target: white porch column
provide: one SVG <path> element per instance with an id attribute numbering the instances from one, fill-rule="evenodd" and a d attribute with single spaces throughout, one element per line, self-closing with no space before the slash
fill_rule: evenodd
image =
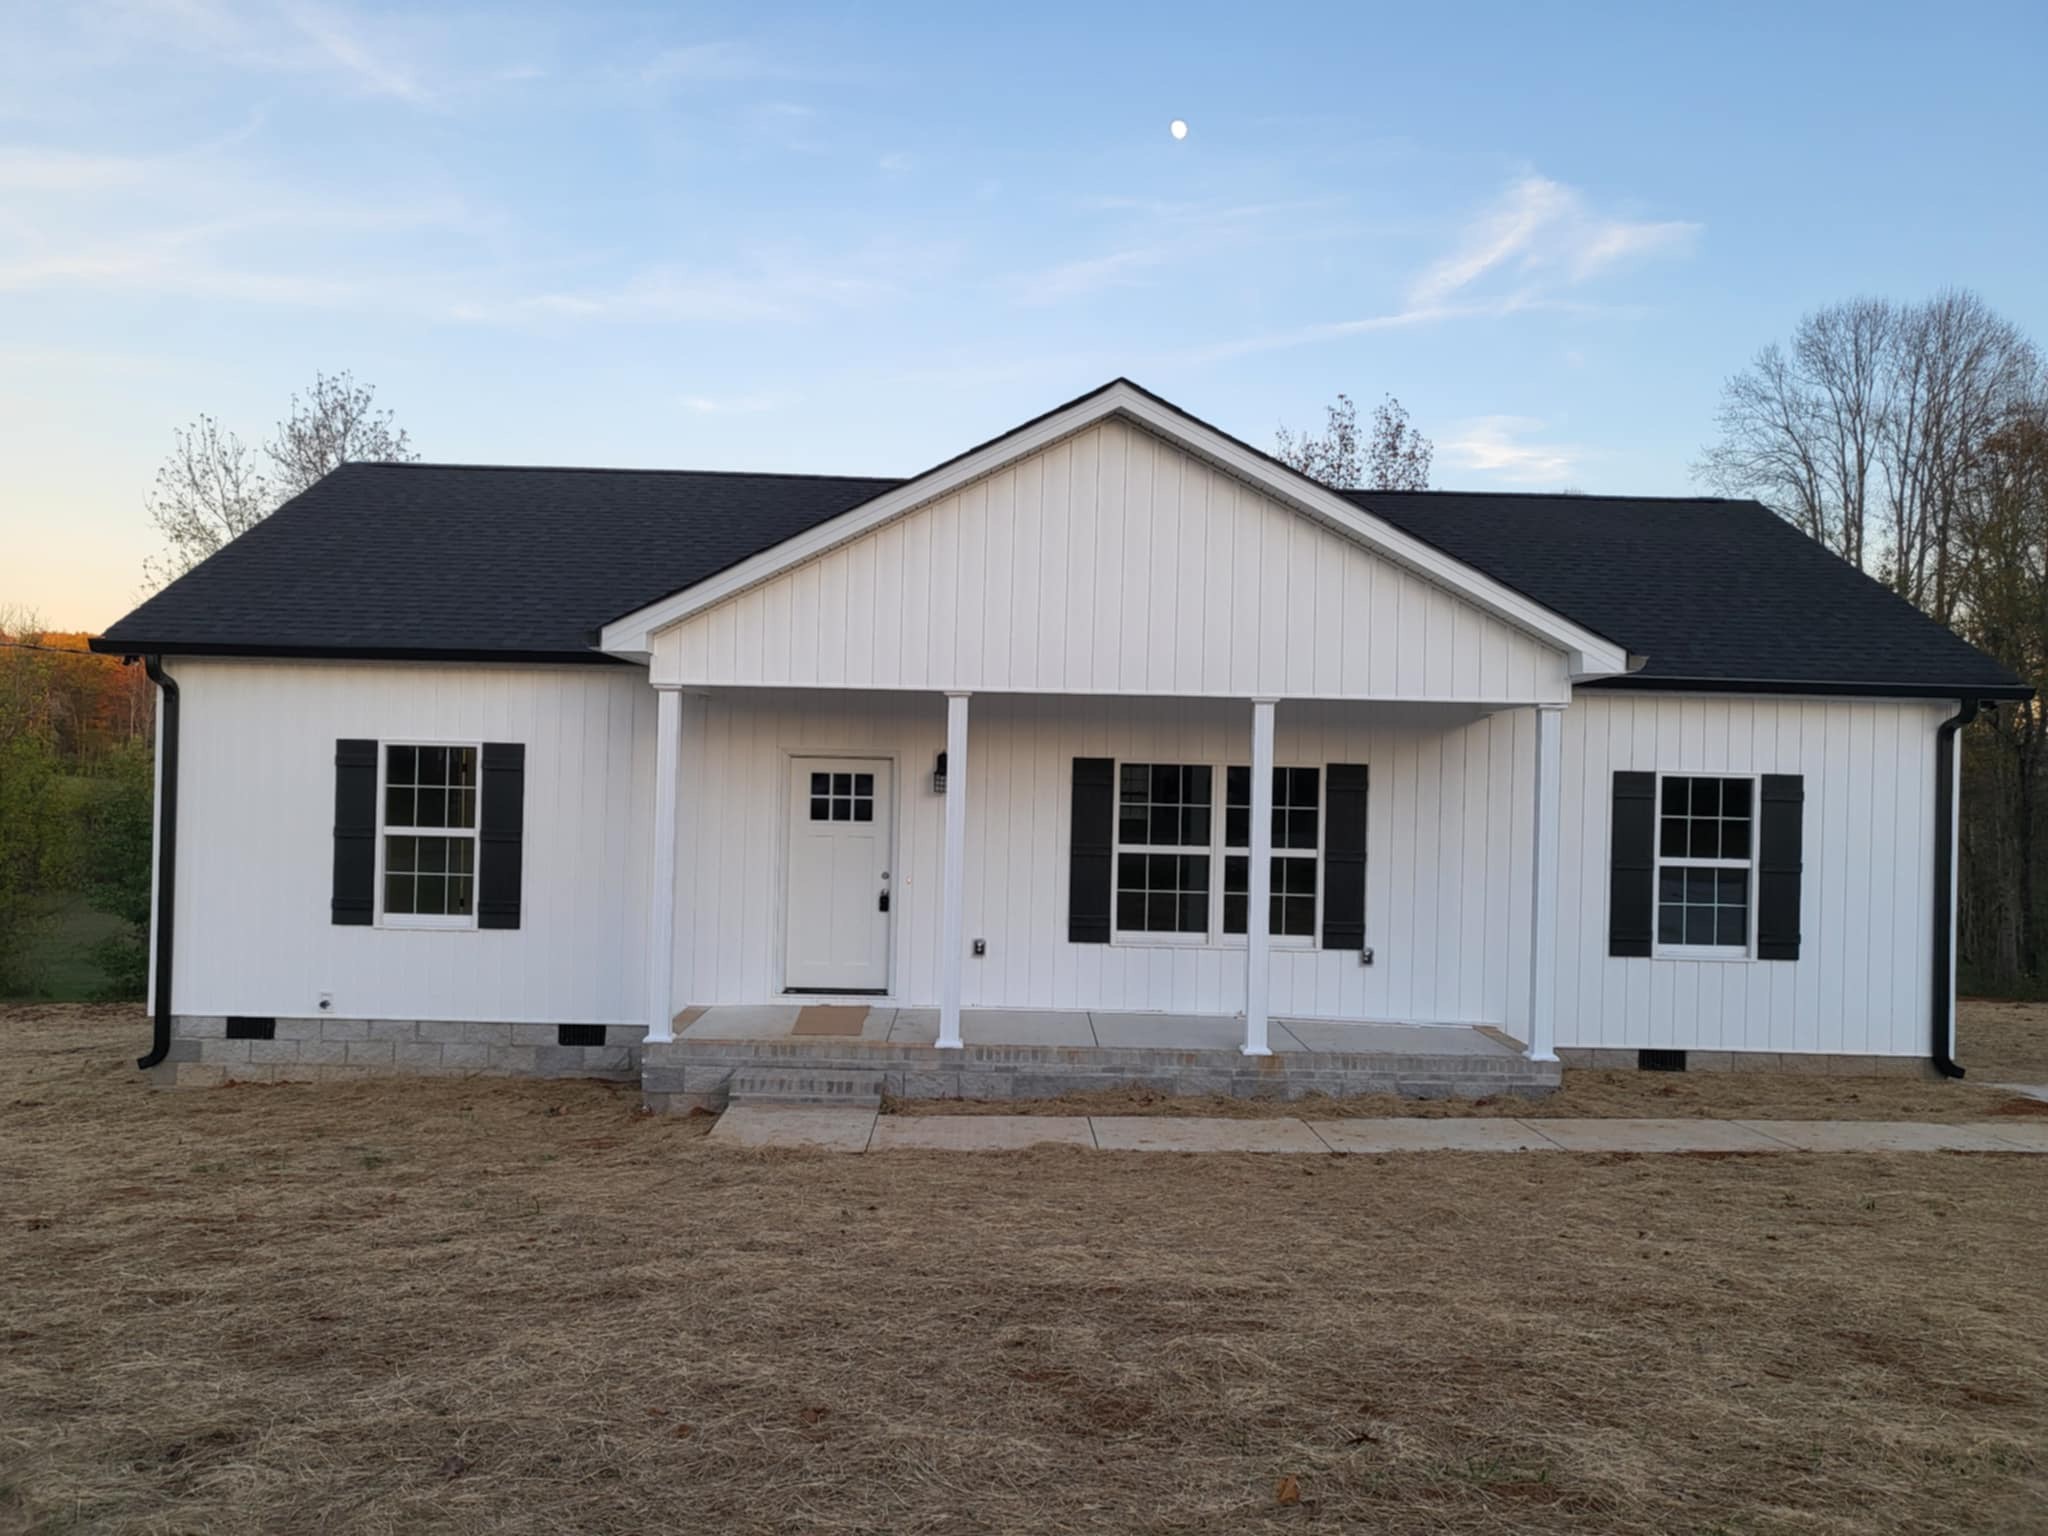
<path id="1" fill-rule="evenodd" d="M 968 731 L 969 693 L 947 693 L 947 775 L 942 905 L 941 998 L 938 1048 L 963 1048 L 960 1023 L 964 938 L 964 850 L 968 772 Z"/>
<path id="2" fill-rule="evenodd" d="M 1245 1032 L 1244 1055 L 1270 1055 L 1268 1039 L 1273 762 L 1276 700 L 1253 699 L 1246 927 L 1247 931 Z"/>
<path id="3" fill-rule="evenodd" d="M 677 869 L 676 834 L 682 701 L 679 689 L 658 685 L 653 831 L 653 851 L 647 937 L 647 1043 L 672 1041 L 673 1000 L 671 996 L 676 878 Z"/>
<path id="4" fill-rule="evenodd" d="M 1561 704 L 1536 705 L 1532 919 L 1528 1020 L 1528 1053 L 1531 1060 L 1554 1061 L 1557 906 L 1561 788 Z"/>

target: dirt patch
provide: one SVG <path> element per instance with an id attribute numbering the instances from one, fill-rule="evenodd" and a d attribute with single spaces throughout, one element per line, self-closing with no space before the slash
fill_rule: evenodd
<path id="1" fill-rule="evenodd" d="M 1318 1095 L 1293 1100 L 1167 1095 L 1135 1086 L 1042 1099 L 974 1101 L 890 1098 L 884 1112 L 903 1115 L 1144 1115 L 1241 1118 L 1294 1117 L 1317 1119 L 1354 1117 L 1707 1118 L 1906 1120 L 1949 1123 L 1987 1118 L 2023 1101 L 1980 1085 L 1888 1078 L 1838 1078 L 1790 1074 L 1660 1073 L 1566 1071 L 1563 1087 L 1544 1098 L 1501 1095 L 1476 1099 L 1415 1099 L 1383 1094 L 1336 1098 Z"/>
<path id="2" fill-rule="evenodd" d="M 346 1533 L 715 1530 L 723 1532 L 1903 1531 L 2030 1530 L 2048 1493 L 2048 1236 L 2018 1214 L 2048 1208 L 2048 1158 L 1120 1157 L 1077 1151 L 865 1159 L 729 1151 L 605 1083 L 413 1080 L 152 1093 L 131 1066 L 147 1035 L 131 1012 L 0 1010 L 0 1529 Z"/>

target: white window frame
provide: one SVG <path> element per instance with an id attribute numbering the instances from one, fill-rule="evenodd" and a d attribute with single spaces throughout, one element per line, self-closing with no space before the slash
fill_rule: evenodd
<path id="1" fill-rule="evenodd" d="M 1703 769 L 1656 772 L 1653 827 L 1652 954 L 1661 958 L 1727 961 L 1747 961 L 1755 959 L 1757 919 L 1757 888 L 1756 865 L 1761 823 L 1761 788 L 1759 775 Z M 1741 781 L 1750 784 L 1750 857 L 1739 859 L 1663 855 L 1663 788 L 1667 779 L 1694 779 L 1709 778 L 1725 782 Z M 1745 938 L 1743 945 L 1667 943 L 1661 939 L 1662 875 L 1666 868 L 1737 869 L 1746 873 Z"/>
<path id="2" fill-rule="evenodd" d="M 1116 947 L 1242 950 L 1247 946 L 1247 935 L 1224 932 L 1225 859 L 1235 856 L 1249 857 L 1250 849 L 1227 846 L 1228 772 L 1232 766 L 1249 768 L 1249 764 L 1177 758 L 1166 754 L 1143 758 L 1113 759 L 1115 793 L 1111 881 L 1111 943 Z M 1211 838 L 1206 845 L 1125 844 L 1121 838 L 1122 772 L 1127 763 L 1211 769 Z M 1116 922 L 1122 855 L 1170 854 L 1204 856 L 1209 859 L 1208 928 L 1204 933 L 1161 932 L 1122 929 Z M 1316 866 L 1315 916 L 1311 935 L 1270 934 L 1271 948 L 1310 951 L 1320 949 L 1325 888 L 1324 847 L 1328 817 L 1326 771 L 1322 764 L 1275 761 L 1274 770 L 1296 769 L 1314 772 L 1317 784 L 1317 836 L 1314 850 L 1273 848 L 1271 856 L 1313 859 Z"/>
<path id="3" fill-rule="evenodd" d="M 483 743 L 475 740 L 439 740 L 408 738 L 394 738 L 378 742 L 377 823 L 375 870 L 376 925 L 383 928 L 446 931 L 476 931 L 481 879 L 481 851 L 479 839 L 483 790 Z M 395 747 L 440 747 L 469 749 L 475 753 L 477 814 L 471 827 L 392 827 L 386 822 L 389 751 Z M 472 895 L 469 914 L 394 914 L 386 911 L 386 847 L 390 836 L 469 838 L 472 843 L 471 873 Z"/>

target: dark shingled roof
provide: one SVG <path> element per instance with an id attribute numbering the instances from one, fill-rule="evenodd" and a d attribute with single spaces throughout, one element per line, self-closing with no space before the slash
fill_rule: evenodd
<path id="1" fill-rule="evenodd" d="M 364 463 L 344 465 L 112 626 L 95 648 L 191 654 L 431 653 L 463 658 L 609 660 L 592 649 L 596 630 L 610 620 L 710 576 L 901 483 L 892 479 L 677 471 L 641 471 Z"/>
<path id="2" fill-rule="evenodd" d="M 2024 696 L 2027 690 L 2008 670 L 1754 501 L 1492 493 L 1348 491 L 1346 499 L 1648 660 L 1627 683 L 1701 687 L 1739 683 L 1835 691 Z"/>
<path id="3" fill-rule="evenodd" d="M 114 625 L 94 648 L 139 653 L 394 656 L 601 662 L 593 637 L 604 623 L 698 582 L 903 483 L 895 479 L 700 472 L 355 464 L 342 467 Z M 1743 686 L 1792 691 L 2021 696 L 2027 690 L 2002 667 L 1752 502 L 1544 495 L 1347 492 L 1350 501 L 1649 661 L 1629 682 L 1669 687 Z"/>

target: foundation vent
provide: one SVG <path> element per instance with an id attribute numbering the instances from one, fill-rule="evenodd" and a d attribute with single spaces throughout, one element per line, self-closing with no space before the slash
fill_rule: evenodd
<path id="1" fill-rule="evenodd" d="M 1638 1054 L 1638 1066 L 1641 1071 L 1682 1072 L 1687 1071 L 1687 1052 L 1683 1050 L 1661 1049 L 1641 1049 Z"/>
<path id="2" fill-rule="evenodd" d="M 606 1042 L 606 1026 L 587 1024 L 566 1024 L 558 1026 L 557 1036 L 559 1046 L 603 1046 Z"/>
<path id="3" fill-rule="evenodd" d="M 227 1016 L 225 1027 L 225 1038 L 232 1040 L 274 1040 L 276 1027 L 274 1017 Z"/>

